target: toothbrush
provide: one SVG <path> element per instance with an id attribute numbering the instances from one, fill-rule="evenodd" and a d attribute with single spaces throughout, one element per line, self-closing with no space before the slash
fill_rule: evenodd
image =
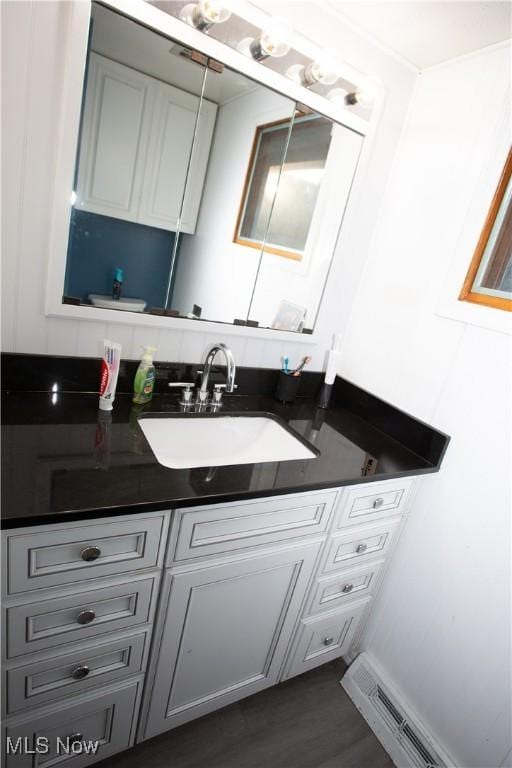
<path id="1" fill-rule="evenodd" d="M 291 375 L 295 376 L 299 376 L 302 369 L 305 365 L 310 363 L 313 357 L 309 356 L 305 356 L 300 364 L 296 369 L 291 372 Z"/>

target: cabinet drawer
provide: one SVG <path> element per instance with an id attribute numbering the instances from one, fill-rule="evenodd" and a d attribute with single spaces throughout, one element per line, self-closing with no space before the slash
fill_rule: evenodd
<path id="1" fill-rule="evenodd" d="M 325 532 L 337 492 L 328 492 L 276 497 L 239 504 L 214 505 L 192 509 L 181 509 L 176 512 L 173 533 L 175 537 L 174 557 L 169 553 L 169 564 L 203 556 L 211 556 L 271 543 Z"/>
<path id="2" fill-rule="evenodd" d="M 396 533 L 400 520 L 394 519 L 377 525 L 352 528 L 342 534 L 334 535 L 329 543 L 321 574 L 326 574 L 363 563 L 376 557 L 381 558 L 386 555 Z"/>
<path id="3" fill-rule="evenodd" d="M 47 708 L 44 714 L 21 717 L 12 720 L 4 729 L 4 746 L 8 740 L 14 745 L 20 738 L 29 749 L 24 749 L 25 754 L 7 754 L 4 758 L 5 768 L 52 768 L 57 765 L 61 768 L 81 768 L 103 759 L 132 745 L 132 725 L 136 713 L 137 697 L 139 682 L 133 681 L 115 689 L 109 688 L 72 700 L 60 707 Z M 79 753 L 83 746 L 94 746 L 94 742 L 98 742 L 96 754 Z M 27 750 L 33 749 L 38 744 L 40 755 L 26 754 Z M 77 752 L 66 758 L 66 748 Z"/>
<path id="4" fill-rule="evenodd" d="M 384 561 L 382 560 L 362 566 L 345 570 L 337 574 L 319 578 L 313 587 L 309 605 L 308 614 L 316 614 L 323 611 L 335 610 L 358 597 L 364 597 L 373 593 L 376 584 L 379 571 Z"/>
<path id="5" fill-rule="evenodd" d="M 26 709 L 57 701 L 67 697 L 77 695 L 100 686 L 116 682 L 142 671 L 147 633 L 144 632 L 108 642 L 91 642 L 70 653 L 54 654 L 49 658 L 6 670 L 5 675 L 5 707 L 7 715 Z"/>
<path id="6" fill-rule="evenodd" d="M 295 676 L 340 656 L 348 651 L 363 613 L 369 602 L 369 599 L 351 603 L 350 606 L 341 611 L 330 612 L 320 617 L 308 618 L 301 621 L 297 630 L 286 674 L 285 679 Z"/>
<path id="7" fill-rule="evenodd" d="M 36 589 L 72 583 L 85 579 L 108 576 L 157 566 L 161 539 L 165 531 L 165 516 L 153 517 L 137 517 L 133 519 L 113 520 L 106 522 L 89 522 L 62 527 L 54 526 L 35 529 L 25 533 L 12 532 L 4 535 L 7 551 L 7 587 L 9 595 Z"/>
<path id="8" fill-rule="evenodd" d="M 365 485 L 359 485 L 348 488 L 344 495 L 337 523 L 338 528 L 353 524 L 368 522 L 396 514 L 402 514 L 405 510 L 409 491 L 413 480 L 405 479 L 395 481 L 390 481 Z"/>
<path id="9" fill-rule="evenodd" d="M 90 590 L 85 590 L 79 593 L 10 607 L 6 609 L 7 657 L 14 657 L 68 643 L 79 641 L 108 632 L 124 629 L 147 622 L 150 617 L 151 600 L 155 587 L 155 579 L 149 578 L 142 580 L 133 579 L 127 583 Z"/>

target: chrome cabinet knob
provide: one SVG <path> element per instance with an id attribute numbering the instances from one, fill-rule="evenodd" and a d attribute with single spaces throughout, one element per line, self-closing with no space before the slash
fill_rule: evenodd
<path id="1" fill-rule="evenodd" d="M 89 674 L 90 668 L 86 665 L 81 665 L 77 667 L 72 671 L 72 677 L 76 680 L 81 680 L 85 678 Z"/>
<path id="2" fill-rule="evenodd" d="M 84 610 L 79 613 L 76 618 L 77 623 L 81 625 L 86 625 L 93 621 L 96 616 L 94 610 Z"/>
<path id="3" fill-rule="evenodd" d="M 356 548 L 356 552 L 357 554 L 361 554 L 365 552 L 368 549 L 367 544 L 361 543 Z"/>
<path id="4" fill-rule="evenodd" d="M 384 500 L 382 497 L 378 497 L 380 498 L 375 499 L 373 503 L 373 508 L 376 509 L 377 509 L 383 506 L 384 504 Z"/>
<path id="5" fill-rule="evenodd" d="M 354 586 L 353 584 L 345 584 L 341 591 L 344 593 L 349 593 L 353 590 Z"/>
<path id="6" fill-rule="evenodd" d="M 334 638 L 332 636 L 328 636 L 323 639 L 323 642 L 324 646 L 328 646 L 332 644 L 334 642 Z"/>
<path id="7" fill-rule="evenodd" d="M 68 743 L 70 746 L 72 745 L 83 741 L 83 734 L 82 734 L 78 732 L 71 735 L 67 738 Z"/>
<path id="8" fill-rule="evenodd" d="M 96 546 L 88 546 L 81 551 L 81 557 L 84 561 L 89 562 L 95 561 L 101 554 L 101 550 Z"/>

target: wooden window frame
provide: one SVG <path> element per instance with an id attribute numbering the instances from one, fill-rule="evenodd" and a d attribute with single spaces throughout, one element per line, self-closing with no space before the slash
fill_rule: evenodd
<path id="1" fill-rule="evenodd" d="M 498 186 L 495 193 L 481 233 L 458 300 L 466 301 L 507 311 L 512 311 L 512 299 L 488 295 L 473 291 L 473 286 L 479 269 L 494 225 L 502 204 L 512 173 L 512 147 L 509 152 Z"/>
<path id="2" fill-rule="evenodd" d="M 248 164 L 243 188 L 239 206 L 235 229 L 233 237 L 233 243 L 241 245 L 255 249 L 265 253 L 276 255 L 296 261 L 302 261 L 304 257 L 304 252 L 295 251 L 266 244 L 265 240 L 259 243 L 254 241 L 246 239 L 239 235 L 242 223 L 254 169 L 254 165 L 260 141 L 261 136 L 264 131 L 277 126 L 291 126 L 292 131 L 296 120 L 305 116 L 305 112 L 298 109 L 294 115 L 257 126 L 255 132 Z M 282 163 L 286 161 L 286 156 L 283 156 Z"/>
<path id="3" fill-rule="evenodd" d="M 234 243 L 262 251 L 264 253 L 268 253 L 299 261 L 302 260 L 302 254 L 270 246 L 266 246 L 266 241 L 259 243 L 246 239 L 240 236 L 240 230 L 242 223 L 254 168 L 257 153 L 262 133 L 272 127 L 290 125 L 297 115 L 296 115 L 257 126 L 254 136 L 243 188 L 242 195 L 240 200 L 233 241 Z"/>

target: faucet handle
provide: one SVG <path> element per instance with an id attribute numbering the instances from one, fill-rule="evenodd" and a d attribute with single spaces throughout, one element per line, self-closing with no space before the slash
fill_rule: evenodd
<path id="1" fill-rule="evenodd" d="M 226 384 L 215 384 L 214 389 L 212 403 L 214 405 L 221 405 L 223 391 L 226 390 L 227 386 Z M 233 390 L 237 389 L 237 385 L 233 385 Z"/>
<path id="2" fill-rule="evenodd" d="M 183 388 L 182 397 L 180 401 L 180 405 L 191 405 L 193 401 L 192 400 L 192 396 L 195 385 L 193 382 L 169 382 L 168 386 L 172 388 Z"/>
<path id="3" fill-rule="evenodd" d="M 222 390 L 226 390 L 227 388 L 227 384 L 223 383 L 225 384 L 214 384 L 214 393 L 219 392 L 217 393 L 222 393 Z M 239 385 L 233 385 L 233 391 L 237 389 Z"/>
<path id="4" fill-rule="evenodd" d="M 196 404 L 196 405 L 200 407 L 205 406 L 207 405 L 209 397 L 209 394 L 207 390 L 202 391 L 200 388 L 197 393 Z"/>
<path id="5" fill-rule="evenodd" d="M 216 405 L 218 406 L 221 404 L 223 391 L 227 386 L 224 384 L 215 384 L 213 394 L 212 401 L 212 405 Z"/>

